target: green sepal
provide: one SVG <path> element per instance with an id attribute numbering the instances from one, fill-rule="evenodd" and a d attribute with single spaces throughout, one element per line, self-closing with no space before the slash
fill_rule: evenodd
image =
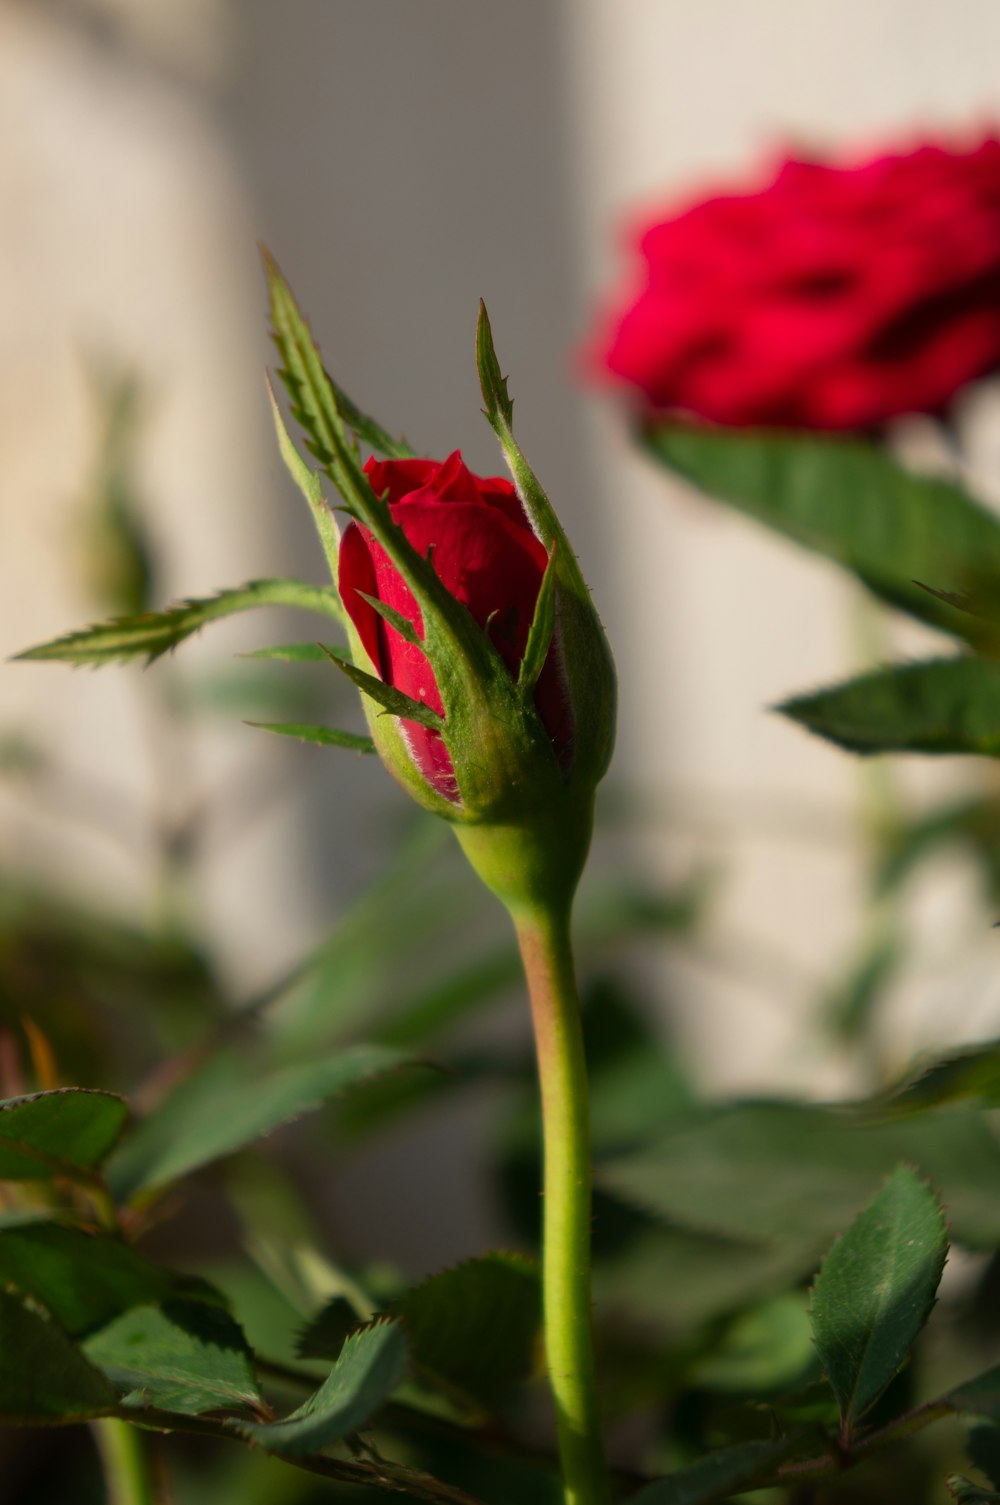
<path id="1" fill-rule="evenodd" d="M 532 694 L 544 666 L 550 648 L 555 627 L 555 590 L 557 577 L 555 563 L 558 544 L 553 544 L 539 589 L 534 612 L 518 676 L 518 686 L 525 693 Z"/>
<path id="2" fill-rule="evenodd" d="M 348 660 L 351 656 L 349 649 L 333 645 L 320 646 L 319 642 L 312 641 L 299 643 L 272 645 L 238 655 L 243 658 L 282 662 L 325 662 L 328 657 Z"/>
<path id="3" fill-rule="evenodd" d="M 17 660 L 52 660 L 78 665 L 96 665 L 144 656 L 149 664 L 210 622 L 263 605 L 282 605 L 317 611 L 342 623 L 344 615 L 338 598 L 332 590 L 289 579 L 254 580 L 241 587 L 221 591 L 211 597 L 187 600 L 164 612 L 117 618 L 55 639 L 14 655 Z"/>
<path id="4" fill-rule="evenodd" d="M 337 584 L 340 534 L 333 511 L 324 497 L 319 477 L 307 466 L 290 438 L 278 405 L 269 375 L 265 372 L 265 381 L 278 441 L 279 451 L 287 470 L 308 504 L 321 542 L 333 582 Z"/>
<path id="5" fill-rule="evenodd" d="M 417 722 L 429 729 L 441 732 L 445 720 L 429 706 L 408 696 L 351 663 L 345 662 L 331 655 L 329 660 L 356 685 L 364 694 L 381 706 L 384 712 Z"/>
<path id="6" fill-rule="evenodd" d="M 303 398 L 314 397 L 325 386 L 329 391 L 336 409 L 348 426 L 375 451 L 391 458 L 411 458 L 415 452 L 404 439 L 394 438 L 373 418 L 362 411 L 330 376 L 323 364 L 314 344 L 311 355 L 304 351 L 308 386 L 303 392 Z M 297 338 L 295 325 L 304 323 L 278 265 L 266 247 L 261 243 L 260 250 L 270 294 L 275 342 L 284 360 L 288 363 L 288 337 Z M 312 410 L 303 405 L 303 414 L 296 413 L 314 444 L 325 445 L 326 441 L 322 434 L 326 419 L 320 403 Z M 290 367 L 285 375 L 298 382 L 300 376 Z M 330 459 L 328 450 L 326 455 L 317 458 Z"/>
<path id="7" fill-rule="evenodd" d="M 246 725 L 280 735 L 295 738 L 300 741 L 325 746 L 333 746 L 355 751 L 364 754 L 371 754 L 376 751 L 374 741 L 370 737 L 319 725 L 299 723 L 271 723 L 247 721 Z"/>
<path id="8" fill-rule="evenodd" d="M 357 594 L 364 600 L 407 642 L 416 646 L 422 647 L 422 641 L 412 621 L 377 597 L 358 590 Z"/>
<path id="9" fill-rule="evenodd" d="M 528 520 L 548 552 L 555 557 L 555 613 L 558 624 L 557 636 L 574 725 L 571 780 L 593 788 L 607 771 L 614 745 L 617 691 L 615 670 L 611 651 L 585 581 L 567 537 L 546 494 L 514 438 L 512 430 L 512 403 L 496 356 L 488 314 L 481 301 L 477 334 L 477 359 L 485 415 L 498 438 Z"/>

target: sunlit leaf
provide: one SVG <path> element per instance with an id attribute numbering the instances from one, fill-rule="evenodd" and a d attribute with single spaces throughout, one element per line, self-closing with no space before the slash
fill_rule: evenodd
<path id="1" fill-rule="evenodd" d="M 254 1374 L 252 1355 L 239 1326 L 222 1307 L 199 1302 L 175 1300 L 159 1305 L 134 1306 L 90 1337 L 83 1346 L 86 1354 L 112 1384 L 126 1407 L 153 1407 L 187 1414 L 259 1406 L 260 1395 Z"/>
<path id="2" fill-rule="evenodd" d="M 858 1420 L 870 1409 L 900 1368 L 931 1310 L 948 1251 L 943 1211 L 930 1188 L 906 1165 L 895 1169 L 867 1208 L 858 1215 L 828 1253 L 813 1288 L 810 1315 L 814 1337 L 825 1372 L 839 1403 L 844 1433 L 849 1436 Z"/>
<path id="3" fill-rule="evenodd" d="M 378 1322 L 349 1337 L 327 1380 L 304 1404 L 284 1420 L 262 1424 L 232 1420 L 227 1425 L 265 1450 L 291 1457 L 319 1451 L 365 1425 L 403 1379 L 406 1368 L 406 1345 L 401 1326 L 395 1322 Z"/>

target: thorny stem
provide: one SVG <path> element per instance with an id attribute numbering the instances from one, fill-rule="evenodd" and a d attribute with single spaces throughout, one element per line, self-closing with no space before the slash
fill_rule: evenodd
<path id="1" fill-rule="evenodd" d="M 569 906 L 539 906 L 513 914 L 532 1005 L 544 1125 L 544 1197 L 543 1284 L 545 1342 L 550 1383 L 556 1410 L 559 1449 L 566 1505 L 609 1505 L 610 1489 L 600 1433 L 590 1291 L 591 1160 L 587 1082 L 579 1004 L 569 932 Z"/>

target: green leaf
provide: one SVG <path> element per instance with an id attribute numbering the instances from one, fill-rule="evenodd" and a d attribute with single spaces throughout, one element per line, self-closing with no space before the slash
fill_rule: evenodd
<path id="1" fill-rule="evenodd" d="M 291 644 L 270 646 L 251 651 L 239 656 L 247 658 L 278 661 L 283 662 L 326 662 L 329 657 L 349 659 L 349 652 L 346 648 L 330 645 L 321 646 L 317 641 Z"/>
<path id="2" fill-rule="evenodd" d="M 862 441 L 791 434 L 738 431 L 657 423 L 646 428 L 641 437 L 652 455 L 702 490 L 854 572 L 877 595 L 913 615 L 960 636 L 975 634 L 975 619 L 921 587 L 960 591 L 983 573 L 1000 573 L 1000 522 L 952 481 L 909 473 L 892 460 L 880 448 Z"/>
<path id="3" fill-rule="evenodd" d="M 0 1228 L 0 1282 L 41 1303 L 71 1336 L 79 1338 L 106 1324 L 130 1307 L 181 1295 L 213 1298 L 211 1288 L 194 1277 L 182 1276 L 151 1263 L 114 1235 L 90 1234 L 70 1225 L 41 1220 Z"/>
<path id="4" fill-rule="evenodd" d="M 52 660 L 78 665 L 96 665 L 144 656 L 149 664 L 212 621 L 249 609 L 266 605 L 283 605 L 315 611 L 343 622 L 343 612 L 336 594 L 330 589 L 291 580 L 272 579 L 252 581 L 242 587 L 222 591 L 211 597 L 186 601 L 166 611 L 119 618 L 49 641 L 14 656 L 21 660 Z"/>
<path id="5" fill-rule="evenodd" d="M 954 1500 L 960 1505 L 1000 1505 L 1000 1493 L 977 1485 L 961 1475 L 950 1475 L 946 1480 L 946 1485 Z"/>
<path id="6" fill-rule="evenodd" d="M 299 723 L 272 723 L 249 721 L 247 725 L 284 736 L 293 737 L 301 741 L 327 746 L 333 746 L 349 749 L 366 755 L 376 752 L 373 740 L 365 735 L 346 732 L 318 725 Z"/>
<path id="7" fill-rule="evenodd" d="M 118 1095 L 92 1089 L 66 1088 L 0 1102 L 0 1180 L 47 1179 L 57 1175 L 90 1177 L 115 1147 L 128 1115 L 127 1105 Z"/>
<path id="8" fill-rule="evenodd" d="M 972 1415 L 1000 1422 L 1000 1366 L 996 1366 L 952 1389 L 938 1402 L 931 1403 L 933 1407 L 939 1406 L 963 1415 Z"/>
<path id="9" fill-rule="evenodd" d="M 776 709 L 816 734 L 848 750 L 864 754 L 885 752 L 960 753 L 1000 756 L 1000 663 L 972 657 L 959 657 L 884 668 L 861 677 L 785 702 Z"/>
<path id="10" fill-rule="evenodd" d="M 356 1308 L 345 1296 L 339 1294 L 330 1298 L 315 1317 L 308 1323 L 299 1335 L 296 1351 L 298 1357 L 305 1359 L 320 1359 L 335 1360 L 339 1355 L 346 1339 L 363 1323 Z"/>
<path id="11" fill-rule="evenodd" d="M 289 473 L 308 504 L 325 554 L 332 579 L 336 588 L 339 574 L 339 556 L 340 534 L 333 512 L 323 495 L 322 486 L 318 476 L 306 465 L 287 432 L 269 377 L 264 374 L 281 456 Z"/>
<path id="12" fill-rule="evenodd" d="M 66 1333 L 34 1303 L 15 1294 L 0 1290 L 0 1420 L 6 1424 L 37 1425 L 68 1423 L 106 1414 L 114 1409 L 118 1400 L 104 1376 L 88 1361 Z"/>
<path id="13" fill-rule="evenodd" d="M 233 1430 L 268 1451 L 291 1457 L 317 1452 L 364 1426 L 404 1377 L 406 1366 L 406 1345 L 400 1325 L 395 1322 L 378 1322 L 349 1337 L 327 1380 L 300 1408 L 280 1422 L 256 1424 L 233 1420 L 227 1423 Z"/>
<path id="14" fill-rule="evenodd" d="M 993 1249 L 1000 1241 L 1000 1219 L 992 1186 L 1000 1185 L 1000 1149 L 982 1115 L 964 1109 L 942 1110 L 877 1123 L 850 1111 L 776 1102 L 752 1102 L 677 1114 L 672 1125 L 651 1144 L 598 1166 L 597 1183 L 615 1195 L 682 1228 L 776 1250 L 803 1272 L 876 1192 L 880 1181 L 901 1159 L 914 1163 L 942 1193 L 956 1241 L 972 1248 Z"/>
<path id="15" fill-rule="evenodd" d="M 487 1406 L 494 1405 L 505 1392 L 534 1373 L 538 1361 L 541 1320 L 540 1274 L 534 1262 L 523 1256 L 501 1251 L 469 1260 L 430 1277 L 390 1306 L 388 1314 L 403 1321 L 410 1343 L 410 1351 L 414 1366 L 451 1389 Z"/>
<path id="16" fill-rule="evenodd" d="M 541 581 L 523 658 L 519 669 L 518 684 L 526 694 L 532 693 L 544 666 L 550 647 L 555 626 L 555 589 L 557 577 L 555 566 L 556 545 L 554 545 Z"/>
<path id="17" fill-rule="evenodd" d="M 792 1436 L 775 1439 L 743 1443 L 717 1450 L 677 1473 L 649 1484 L 632 1497 L 632 1505 L 713 1505 L 754 1487 L 774 1474 L 780 1464 L 810 1445 L 810 1437 Z"/>
<path id="18" fill-rule="evenodd" d="M 222 1307 L 199 1302 L 175 1300 L 164 1304 L 133 1307 L 89 1338 L 83 1350 L 114 1387 L 126 1407 L 152 1407 L 187 1414 L 259 1406 L 261 1398 L 255 1377 L 251 1352 L 240 1327 Z"/>
<path id="19" fill-rule="evenodd" d="M 759 1402 L 766 1395 L 798 1389 L 811 1377 L 819 1378 L 816 1356 L 812 1341 L 805 1293 L 798 1290 L 784 1293 L 740 1313 L 691 1373 L 695 1386 L 735 1395 L 745 1395 Z"/>
<path id="20" fill-rule="evenodd" d="M 337 667 L 365 694 L 383 708 L 384 712 L 411 720 L 432 730 L 441 731 L 445 719 L 423 702 L 415 700 L 374 676 L 358 668 L 354 664 L 333 659 Z"/>
<path id="21" fill-rule="evenodd" d="M 858 1420 L 871 1408 L 898 1371 L 931 1311 L 947 1254 L 944 1214 L 931 1189 L 907 1166 L 901 1165 L 892 1173 L 874 1199 L 833 1246 L 823 1264 L 813 1289 L 810 1317 L 817 1350 L 839 1405 L 844 1435 L 850 1437 Z"/>
<path id="22" fill-rule="evenodd" d="M 169 1183 L 235 1151 L 305 1113 L 314 1110 L 348 1088 L 403 1065 L 407 1058 L 398 1052 L 381 1046 L 358 1046 L 318 1060 L 271 1070 L 256 1068 L 242 1051 L 216 1055 L 204 1068 L 186 1081 L 135 1129 L 108 1166 L 108 1179 L 119 1197 L 130 1197 L 140 1190 Z"/>
<path id="23" fill-rule="evenodd" d="M 992 1040 L 966 1049 L 927 1064 L 918 1074 L 888 1095 L 886 1102 L 888 1108 L 902 1112 L 920 1111 L 927 1108 L 964 1099 L 975 1099 L 982 1107 L 1000 1107 L 1000 1040 Z"/>

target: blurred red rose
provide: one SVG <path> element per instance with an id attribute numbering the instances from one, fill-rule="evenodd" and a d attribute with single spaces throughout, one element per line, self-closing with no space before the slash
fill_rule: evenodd
<path id="1" fill-rule="evenodd" d="M 643 285 L 618 303 L 591 347 L 587 363 L 641 388 L 652 410 L 681 409 L 720 424 L 863 429 L 905 412 L 939 413 L 963 384 L 1000 365 L 1000 141 L 990 136 L 968 151 L 932 144 L 851 167 L 785 160 L 773 181 L 759 191 L 714 197 L 646 226 L 638 242 L 647 267 Z"/>
<path id="2" fill-rule="evenodd" d="M 457 450 L 442 463 L 423 458 L 366 462 L 365 471 L 376 495 L 387 495 L 393 519 L 421 555 L 428 556 L 439 579 L 488 634 L 515 678 L 522 659 L 547 558 L 546 550 L 530 527 L 512 483 L 500 477 L 481 478 L 468 471 Z M 407 642 L 358 592 L 375 597 L 404 615 L 423 634 L 420 607 L 381 546 L 366 527 L 353 521 L 343 535 L 339 559 L 339 585 L 344 605 L 380 678 L 443 715 L 443 705 L 427 657 L 417 645 Z M 411 721 L 401 720 L 413 759 L 429 782 L 449 799 L 458 798 L 449 755 L 440 734 Z M 569 715 L 559 667 L 551 650 L 535 690 L 535 702 L 558 753 L 569 743 Z"/>

